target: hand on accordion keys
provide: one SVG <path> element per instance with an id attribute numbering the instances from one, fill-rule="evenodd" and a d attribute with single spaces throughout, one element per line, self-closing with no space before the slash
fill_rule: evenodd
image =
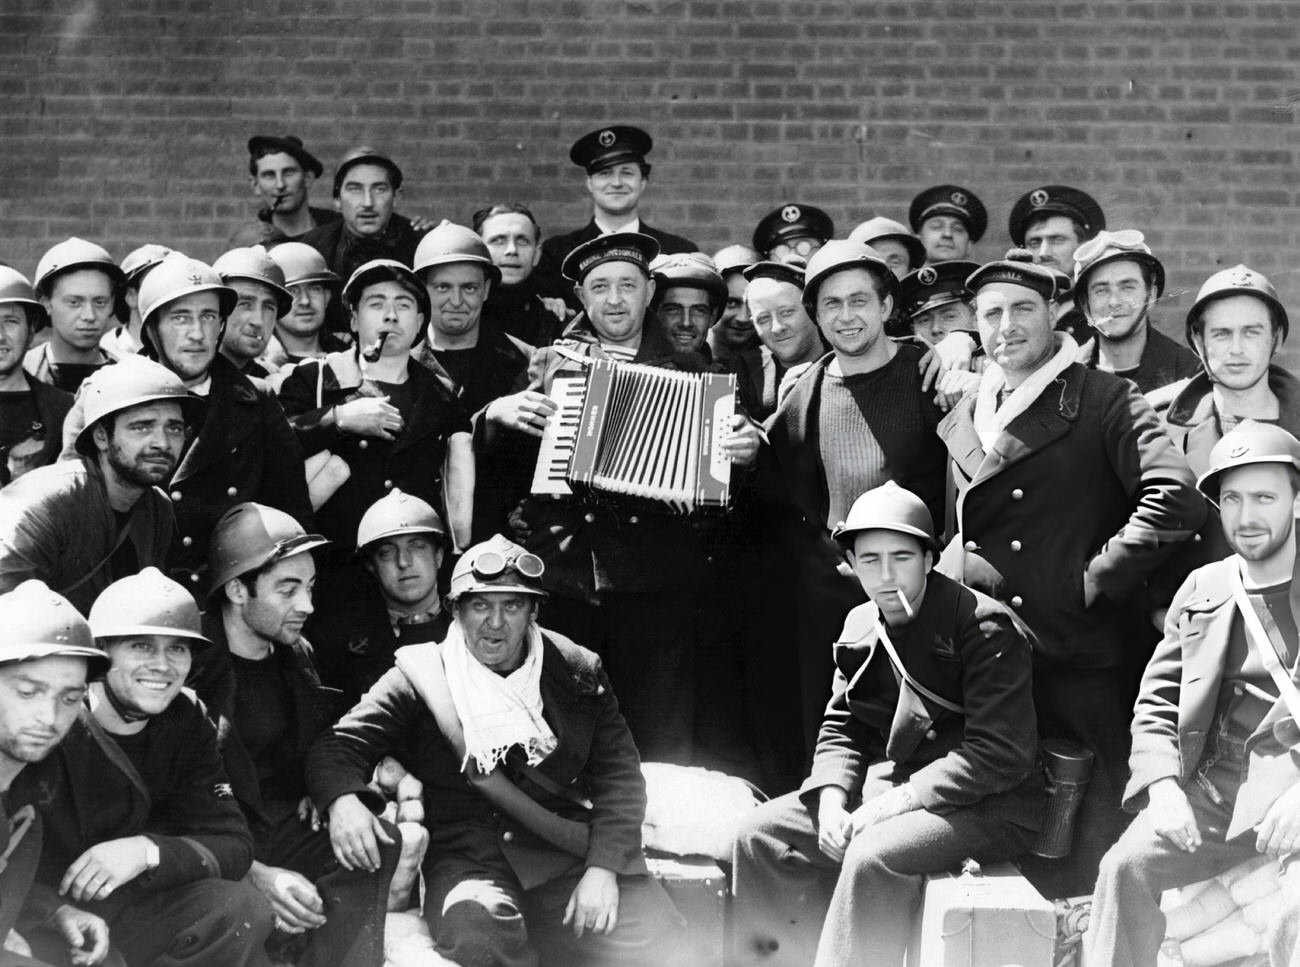
<path id="1" fill-rule="evenodd" d="M 730 425 L 730 432 L 722 444 L 722 448 L 730 458 L 732 463 L 744 467 L 749 467 L 755 462 L 763 436 L 760 429 L 750 418 L 741 413 L 736 413 L 731 416 Z"/>
<path id="2" fill-rule="evenodd" d="M 537 437 L 542 437 L 550 417 L 557 409 L 557 403 L 547 395 L 534 391 L 527 390 L 497 399 L 489 405 L 485 415 L 487 420 L 507 428 L 521 431 Z"/>

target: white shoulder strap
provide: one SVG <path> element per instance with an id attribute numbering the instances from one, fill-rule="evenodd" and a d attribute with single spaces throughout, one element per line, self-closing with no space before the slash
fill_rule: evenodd
<path id="1" fill-rule="evenodd" d="M 922 696 L 943 708 L 960 715 L 964 715 L 965 711 L 963 706 L 956 704 L 927 688 L 914 678 L 903 665 L 887 633 L 884 623 L 879 620 L 879 613 L 877 609 L 875 616 L 875 623 L 879 639 L 885 650 L 891 663 L 907 685 Z"/>
<path id="2" fill-rule="evenodd" d="M 1259 616 L 1250 600 L 1245 588 L 1242 576 L 1243 562 L 1239 556 L 1234 556 L 1229 569 L 1229 582 L 1237 608 L 1242 616 L 1248 639 L 1278 688 L 1281 697 L 1293 718 L 1300 723 L 1300 693 L 1291 677 L 1283 667 Z"/>

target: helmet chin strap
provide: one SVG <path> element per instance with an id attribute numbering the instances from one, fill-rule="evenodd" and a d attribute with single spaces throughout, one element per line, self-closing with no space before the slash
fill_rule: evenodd
<path id="1" fill-rule="evenodd" d="M 116 714 L 125 722 L 132 724 L 150 719 L 153 715 L 135 710 L 127 709 L 113 689 L 111 681 L 106 677 L 102 683 L 105 696 Z"/>

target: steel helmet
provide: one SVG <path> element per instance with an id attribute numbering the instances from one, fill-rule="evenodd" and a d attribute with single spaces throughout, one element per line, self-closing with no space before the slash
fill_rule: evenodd
<path id="1" fill-rule="evenodd" d="M 899 281 L 879 253 L 868 245 L 846 239 L 837 239 L 828 242 L 811 256 L 805 271 L 803 303 L 811 319 L 816 320 L 815 305 L 820 284 L 828 277 L 838 272 L 854 268 L 864 268 L 874 273 L 883 284 L 887 295 L 892 296 L 895 306 L 899 306 L 900 292 Z"/>
<path id="2" fill-rule="evenodd" d="M 710 257 L 700 252 L 689 253 L 661 254 L 650 263 L 650 271 L 657 280 L 656 301 L 661 300 L 669 287 L 687 287 L 700 289 L 713 296 L 720 310 L 728 295 L 727 285 Z"/>
<path id="3" fill-rule="evenodd" d="M 390 537 L 407 534 L 424 533 L 435 535 L 443 542 L 447 541 L 447 530 L 436 510 L 424 500 L 397 489 L 393 489 L 369 507 L 359 522 L 356 540 L 356 545 L 359 553 L 374 542 Z"/>
<path id="4" fill-rule="evenodd" d="M 25 306 L 31 333 L 39 331 L 48 321 L 48 315 L 38 298 L 31 282 L 17 270 L 7 266 L 0 266 L 0 303 L 19 303 Z"/>
<path id="5" fill-rule="evenodd" d="M 1207 305 L 1214 301 L 1234 295 L 1250 295 L 1265 303 L 1270 309 L 1284 342 L 1289 332 L 1289 319 L 1273 285 L 1268 278 L 1243 264 L 1239 264 L 1234 267 L 1216 272 L 1207 279 L 1198 292 L 1196 300 L 1188 311 L 1185 327 L 1185 336 L 1189 345 L 1193 345 L 1191 336 L 1199 330 L 1200 317 Z"/>
<path id="6" fill-rule="evenodd" d="M 270 288 L 275 295 L 278 305 L 277 318 L 286 314 L 292 306 L 294 297 L 286 287 L 284 272 L 260 245 L 233 249 L 223 254 L 214 262 L 212 267 L 226 284 L 236 279 L 259 283 Z"/>
<path id="7" fill-rule="evenodd" d="M 487 279 L 494 283 L 500 281 L 500 270 L 492 261 L 490 252 L 482 238 L 472 230 L 444 219 L 421 239 L 416 249 L 413 264 L 413 271 L 423 278 L 425 270 L 440 265 L 460 263 L 474 264 L 482 268 Z"/>
<path id="8" fill-rule="evenodd" d="M 1243 466 L 1266 463 L 1288 464 L 1300 473 L 1300 440 L 1278 425 L 1246 420 L 1222 437 L 1212 448 L 1209 455 L 1209 468 L 1197 481 L 1197 488 L 1216 504 L 1219 498 L 1221 478 L 1225 472 Z"/>
<path id="9" fill-rule="evenodd" d="M 10 591 L 0 595 L 0 663 L 24 662 L 54 656 L 85 657 L 88 661 L 88 677 L 100 676 L 108 667 L 107 655 L 96 645 L 89 623 L 67 599 L 51 590 L 43 581 L 33 579 L 22 582 Z"/>
<path id="10" fill-rule="evenodd" d="M 368 164 L 383 167 L 389 172 L 391 184 L 395 191 L 401 187 L 403 179 L 403 173 L 396 163 L 386 155 L 369 146 L 359 146 L 349 150 L 340 161 L 336 169 L 333 180 L 333 196 L 337 198 L 340 194 L 341 187 L 347 171 L 354 166 L 361 164 Z"/>
<path id="11" fill-rule="evenodd" d="M 268 254 L 282 270 L 286 287 L 313 282 L 336 286 L 342 282 L 339 276 L 330 270 L 324 258 L 318 250 L 308 244 L 290 241 L 279 244 L 270 249 Z"/>
<path id="12" fill-rule="evenodd" d="M 138 573 L 118 580 L 102 591 L 92 605 L 89 615 L 90 629 L 97 640 L 140 635 L 177 637 L 189 640 L 192 647 L 213 643 L 201 633 L 201 615 L 193 596 L 183 586 L 167 577 L 157 567 L 147 567 Z"/>
<path id="13" fill-rule="evenodd" d="M 122 261 L 121 266 L 127 285 L 138 287 L 147 272 L 158 265 L 167 257 L 173 254 L 174 250 L 166 246 L 154 243 L 147 243 L 131 251 Z"/>
<path id="14" fill-rule="evenodd" d="M 545 569 L 544 562 L 537 556 L 499 534 L 470 548 L 455 565 L 450 581 L 447 601 L 454 601 L 465 593 L 493 592 L 512 592 L 546 596 L 540 581 Z"/>
<path id="15" fill-rule="evenodd" d="M 1093 270 L 1105 264 L 1118 261 L 1133 261 L 1146 268 L 1151 274 L 1153 288 L 1157 296 L 1163 294 L 1165 283 L 1165 273 L 1163 265 L 1152 253 L 1142 232 L 1130 229 L 1114 231 L 1102 230 L 1096 236 L 1080 245 L 1074 253 L 1074 271 L 1072 279 L 1073 295 L 1076 307 L 1083 311 L 1086 307 L 1086 277 Z"/>
<path id="16" fill-rule="evenodd" d="M 76 237 L 70 237 L 52 246 L 43 254 L 37 265 L 34 281 L 35 288 L 42 295 L 48 297 L 51 291 L 51 283 L 56 276 L 67 271 L 79 269 L 97 269 L 108 275 L 116 288 L 125 281 L 125 274 L 108 252 L 98 244 Z"/>
<path id="17" fill-rule="evenodd" d="M 219 592 L 228 581 L 277 561 L 322 547 L 331 542 L 317 534 L 310 534 L 290 515 L 275 508 L 252 502 L 245 502 L 232 507 L 221 516 L 213 530 L 208 559 L 210 579 L 209 600 Z"/>
<path id="18" fill-rule="evenodd" d="M 742 244 L 732 244 L 721 249 L 713 255 L 713 259 L 718 272 L 725 278 L 730 272 L 741 272 L 748 267 L 762 261 L 762 256 L 750 246 Z"/>
<path id="19" fill-rule="evenodd" d="M 225 285 L 217 272 L 204 262 L 177 253 L 164 259 L 144 277 L 139 290 L 139 309 L 143 324 L 147 327 L 155 313 L 169 303 L 185 296 L 210 290 L 218 295 L 222 320 L 228 317 L 236 304 L 238 296 L 235 290 Z"/>
<path id="20" fill-rule="evenodd" d="M 859 495 L 852 506 L 846 520 L 836 525 L 832 537 L 845 548 L 851 548 L 856 534 L 864 530 L 881 529 L 906 534 L 919 539 L 930 549 L 936 552 L 940 550 L 930 512 L 919 496 L 891 481 Z"/>
<path id="21" fill-rule="evenodd" d="M 409 268 L 400 262 L 389 259 L 376 259 L 365 263 L 356 269 L 348 280 L 343 289 L 344 302 L 351 307 L 356 305 L 365 287 L 378 282 L 391 281 L 397 282 L 410 291 L 417 301 L 419 310 L 427 320 L 431 311 L 431 301 L 427 290 L 420 278 Z"/>
<path id="22" fill-rule="evenodd" d="M 141 356 L 133 355 L 98 370 L 85 380 L 81 394 L 85 423 L 75 439 L 75 450 L 86 455 L 94 455 L 93 428 L 105 417 L 142 404 L 167 401 L 177 402 L 187 423 L 193 425 L 199 421 L 207 404 L 203 399 L 189 393 L 178 376 L 159 363 Z"/>
<path id="23" fill-rule="evenodd" d="M 848 236 L 848 240 L 871 246 L 878 240 L 886 240 L 899 242 L 907 249 L 909 256 L 909 268 L 924 264 L 926 254 L 924 245 L 919 238 L 901 223 L 883 216 L 877 216 L 858 224 Z"/>

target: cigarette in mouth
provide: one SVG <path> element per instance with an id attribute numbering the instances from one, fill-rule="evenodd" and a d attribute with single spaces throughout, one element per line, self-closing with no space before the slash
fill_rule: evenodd
<path id="1" fill-rule="evenodd" d="M 913 610 L 905 595 L 899 590 L 895 589 L 895 593 L 899 599 L 904 610 L 909 618 L 910 619 L 916 617 Z"/>

